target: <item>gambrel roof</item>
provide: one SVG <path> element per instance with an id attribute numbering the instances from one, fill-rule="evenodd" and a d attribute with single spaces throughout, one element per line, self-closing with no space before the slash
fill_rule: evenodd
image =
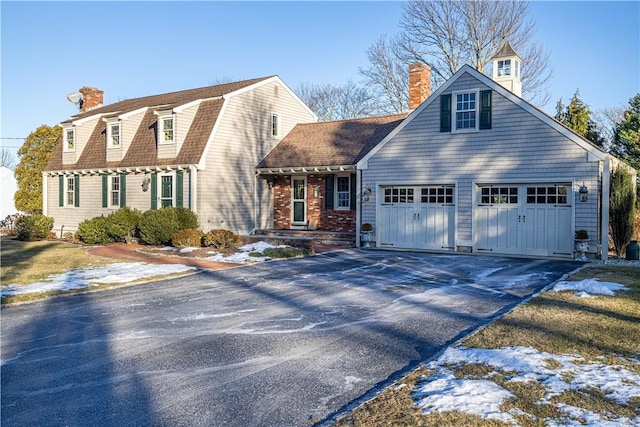
<path id="1" fill-rule="evenodd" d="M 92 133 L 77 162 L 70 164 L 63 164 L 63 143 L 57 146 L 47 166 L 46 171 L 89 170 L 104 168 L 124 168 L 198 164 L 202 159 L 206 145 L 221 112 L 226 98 L 238 92 L 279 77 L 271 76 L 230 83 L 124 100 L 75 115 L 60 124 L 69 126 L 93 119 L 98 119 Z M 157 147 L 157 111 L 168 111 L 190 105 L 197 106 L 197 111 L 180 149 L 176 156 L 171 158 L 159 158 Z M 133 112 L 144 114 L 131 143 L 121 160 L 107 162 L 106 140 L 107 124 L 102 118 L 119 117 Z"/>
<path id="2" fill-rule="evenodd" d="M 386 116 L 302 124 L 296 125 L 292 131 L 261 161 L 257 167 L 260 173 L 281 173 L 281 169 L 285 170 L 307 168 L 311 171 L 325 171 L 339 167 L 353 167 L 372 148 L 381 141 L 407 117 L 406 113 Z"/>

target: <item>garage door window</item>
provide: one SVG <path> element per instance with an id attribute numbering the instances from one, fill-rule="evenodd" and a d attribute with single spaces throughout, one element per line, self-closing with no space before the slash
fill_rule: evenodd
<path id="1" fill-rule="evenodd" d="M 414 203 L 414 188 L 385 188 L 385 194 L 384 199 L 385 203 Z"/>
<path id="2" fill-rule="evenodd" d="M 545 187 L 527 187 L 527 204 L 568 204 L 567 196 L 568 192 L 567 187 L 563 186 L 558 187 L 554 186 L 549 186 Z"/>
<path id="3" fill-rule="evenodd" d="M 421 188 L 421 203 L 430 203 L 449 204 L 453 204 L 453 187 L 443 188 L 432 187 L 434 188 Z"/>
<path id="4" fill-rule="evenodd" d="M 481 204 L 518 204 L 518 187 L 485 187 L 481 189 Z"/>

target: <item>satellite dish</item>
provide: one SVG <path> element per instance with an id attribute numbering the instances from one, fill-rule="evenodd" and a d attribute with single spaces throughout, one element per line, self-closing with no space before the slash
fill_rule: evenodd
<path id="1" fill-rule="evenodd" d="M 72 92 L 67 95 L 67 100 L 72 103 L 76 105 L 79 109 L 82 107 L 83 99 L 83 95 L 79 92 Z"/>

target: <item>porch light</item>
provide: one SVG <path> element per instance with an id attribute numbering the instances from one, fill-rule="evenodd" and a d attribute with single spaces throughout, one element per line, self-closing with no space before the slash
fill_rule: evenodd
<path id="1" fill-rule="evenodd" d="M 364 191 L 364 201 L 369 201 L 372 191 L 370 187 L 367 187 Z"/>
<path id="2" fill-rule="evenodd" d="M 142 190 L 143 192 L 147 192 L 149 188 L 150 182 L 150 177 L 146 175 L 142 182 Z"/>
<path id="3" fill-rule="evenodd" d="M 584 183 L 583 181 L 583 185 L 579 187 L 579 198 L 581 202 L 586 202 L 588 199 L 588 189 Z"/>
<path id="4" fill-rule="evenodd" d="M 317 185 L 313 187 L 313 197 L 315 198 L 319 198 L 319 185 L 318 187 Z"/>

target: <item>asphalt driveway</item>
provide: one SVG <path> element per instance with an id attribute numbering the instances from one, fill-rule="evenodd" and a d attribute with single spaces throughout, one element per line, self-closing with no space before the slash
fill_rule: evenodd
<path id="1" fill-rule="evenodd" d="M 2 308 L 1 422 L 3 426 L 63 425 L 68 426 L 152 426 L 303 426 L 329 419 L 435 354 L 458 338 L 488 321 L 579 266 L 576 262 L 402 252 L 348 250 L 295 260 L 279 261 L 220 271 L 206 271 L 184 278 L 86 294 L 53 298 L 38 303 Z"/>

